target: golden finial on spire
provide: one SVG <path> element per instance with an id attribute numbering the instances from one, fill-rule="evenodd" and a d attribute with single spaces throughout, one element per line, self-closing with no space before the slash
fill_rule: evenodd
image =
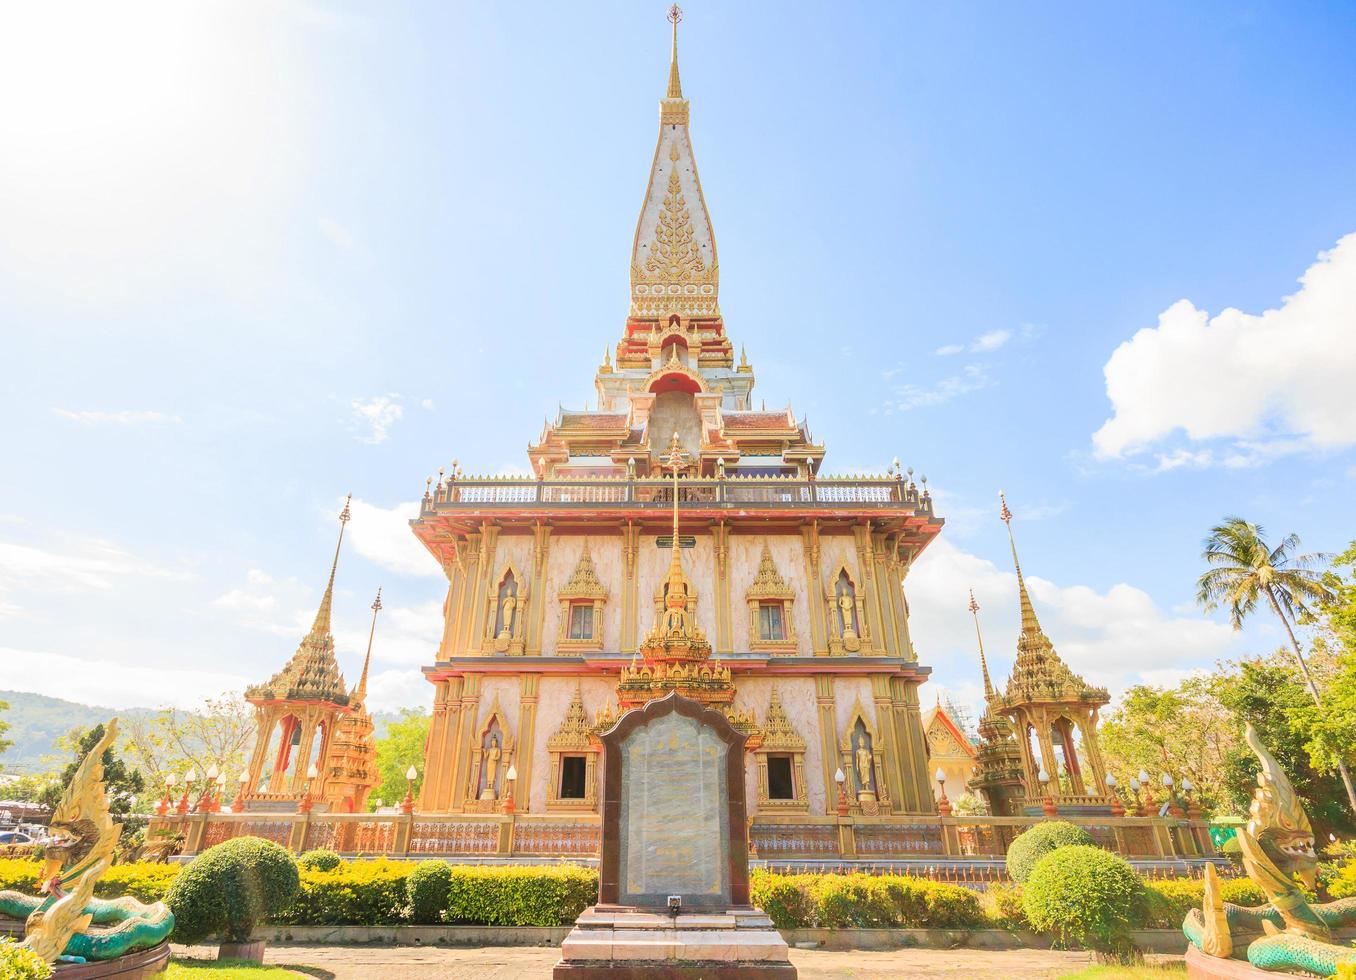
<path id="1" fill-rule="evenodd" d="M 682 10 L 677 4 L 673 4 L 669 9 L 667 17 L 672 26 L 672 42 L 670 71 L 666 98 L 678 100 L 683 98 L 679 73 L 677 51 L 677 25 L 682 19 Z"/>
<path id="2" fill-rule="evenodd" d="M 382 587 L 379 587 L 371 607 L 373 614 L 369 634 L 369 639 L 364 662 L 359 681 L 355 691 L 354 701 L 360 703 L 365 699 L 371 654 L 375 630 L 375 626 L 378 614 L 383 607 L 381 600 Z"/>
<path id="3" fill-rule="evenodd" d="M 982 636 L 977 615 L 980 608 L 972 589 L 970 589 L 968 608 L 974 619 L 985 694 L 986 700 L 992 699 L 995 693 L 992 685 L 982 641 Z"/>

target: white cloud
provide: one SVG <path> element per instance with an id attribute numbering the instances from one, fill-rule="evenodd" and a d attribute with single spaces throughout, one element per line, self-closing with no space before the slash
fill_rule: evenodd
<path id="1" fill-rule="evenodd" d="M 437 576 L 442 574 L 438 563 L 417 539 L 409 526 L 409 521 L 418 516 L 419 502 L 413 501 L 385 508 L 354 498 L 351 502 L 352 519 L 349 529 L 354 548 L 359 554 L 384 568 L 404 575 Z"/>
<path id="2" fill-rule="evenodd" d="M 0 542 L 0 589 L 40 586 L 56 591 L 111 590 L 118 579 L 132 576 L 182 580 L 190 578 L 188 574 L 164 568 L 120 549 L 106 541 L 92 539 L 78 545 L 76 550 L 64 552 L 10 542 Z"/>
<path id="3" fill-rule="evenodd" d="M 53 413 L 62 418 L 88 425 L 106 424 L 127 425 L 150 424 L 181 424 L 183 420 L 178 416 L 157 411 L 143 410 L 126 410 L 112 411 L 90 410 L 77 411 L 60 408 L 52 408 Z"/>
<path id="4" fill-rule="evenodd" d="M 981 334 L 973 339 L 967 344 L 950 344 L 937 348 L 935 352 L 935 356 L 951 356 L 965 352 L 976 353 L 987 353 L 995 351 L 1006 345 L 1013 337 L 1012 331 L 1005 329 L 994 329 Z M 1025 324 L 1023 330 L 1024 338 L 1029 334 Z"/>
<path id="5" fill-rule="evenodd" d="M 370 444 L 377 444 L 387 440 L 390 428 L 403 417 L 403 407 L 400 403 L 398 394 L 376 396 L 366 400 L 356 399 L 351 402 L 352 422 L 356 431 L 355 439 L 360 442 Z"/>
<path id="6" fill-rule="evenodd" d="M 3 668 L 5 686 L 9 689 L 58 697 L 78 702 L 115 708 L 175 706 L 186 708 L 198 707 L 203 699 L 227 692 L 242 692 L 247 682 L 246 678 L 234 674 L 120 662 L 107 659 L 86 659 L 51 652 L 0 647 L 0 664 Z"/>
<path id="7" fill-rule="evenodd" d="M 964 367 L 959 374 L 949 376 L 928 387 L 906 384 L 895 387 L 892 398 L 878 410 L 888 414 L 912 410 L 916 408 L 940 405 L 962 395 L 988 387 L 992 383 L 984 366 L 972 364 Z"/>
<path id="8" fill-rule="evenodd" d="M 1126 583 L 1117 584 L 1102 592 L 1084 585 L 1061 586 L 1027 572 L 1027 583 L 1041 625 L 1066 663 L 1091 682 L 1109 687 L 1114 696 L 1136 682 L 1162 683 L 1169 674 L 1205 666 L 1230 653 L 1239 639 L 1227 625 L 1196 615 L 1178 615 L 1157 605 L 1146 592 Z M 991 674 L 996 685 L 1004 685 L 1015 655 L 1019 616 L 1015 573 L 957 547 L 943 537 L 930 545 L 910 572 L 905 584 L 913 640 L 921 661 L 934 667 L 939 685 L 957 692 L 978 681 L 979 671 L 973 619 L 967 609 L 970 588 L 981 606 L 980 617 Z"/>
<path id="9" fill-rule="evenodd" d="M 377 673 L 372 673 L 369 678 L 367 706 L 374 711 L 390 711 L 408 707 L 428 707 L 432 700 L 433 689 L 420 670 L 388 670 Z"/>
<path id="10" fill-rule="evenodd" d="M 431 411 L 434 410 L 435 406 L 434 400 L 430 398 L 426 398 L 421 400 L 420 404 L 423 409 Z"/>
<path id="11" fill-rule="evenodd" d="M 1356 343 L 1352 343 L 1352 327 L 1356 320 L 1356 234 L 1346 235 L 1303 273 L 1300 290 L 1284 299 L 1280 307 L 1252 315 L 1230 307 L 1212 318 L 1184 298 L 1160 314 L 1157 326 L 1142 329 L 1115 350 L 1103 369 L 1114 414 L 1092 436 L 1096 455 L 1104 460 L 1132 456 L 1181 433 L 1193 444 L 1218 439 L 1224 449 L 1210 455 L 1173 448 L 1158 459 L 1160 470 L 1185 465 L 1253 466 L 1292 452 L 1341 448 L 1356 444 L 1356 401 L 1350 397 L 1350 380 L 1356 376 Z"/>

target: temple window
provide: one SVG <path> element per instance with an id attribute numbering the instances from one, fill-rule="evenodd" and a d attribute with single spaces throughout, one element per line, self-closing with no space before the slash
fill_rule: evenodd
<path id="1" fill-rule="evenodd" d="M 566 755 L 561 757 L 559 797 L 562 800 L 584 800 L 586 796 L 586 785 L 587 757 L 583 755 Z"/>
<path id="2" fill-rule="evenodd" d="M 785 640 L 784 616 L 784 604 L 780 601 L 764 601 L 759 603 L 758 614 L 758 638 L 763 641 L 780 641 Z"/>
<path id="3" fill-rule="evenodd" d="M 795 800 L 793 772 L 793 757 L 787 753 L 767 756 L 768 774 L 768 796 L 770 800 Z"/>
<path id="4" fill-rule="evenodd" d="M 574 602 L 570 604 L 570 615 L 568 635 L 568 639 L 575 640 L 591 640 L 594 636 L 594 610 L 592 602 Z"/>
<path id="5" fill-rule="evenodd" d="M 551 773 L 546 804 L 547 811 L 594 811 L 597 807 L 597 764 L 599 749 L 590 738 L 590 726 L 582 701 L 582 691 L 577 687 L 573 698 L 558 729 L 547 741 L 546 745 L 550 758 Z"/>
<path id="6" fill-rule="evenodd" d="M 751 650 L 787 654 L 793 654 L 798 650 L 790 613 L 794 602 L 794 591 L 779 572 L 765 540 L 758 570 L 746 593 L 746 599 L 749 610 L 749 646 Z"/>
<path id="7" fill-rule="evenodd" d="M 603 610 L 609 593 L 600 581 L 585 538 L 579 559 L 570 577 L 558 590 L 557 595 L 560 605 L 560 621 L 557 640 L 557 652 L 593 651 L 602 650 L 603 635 Z"/>
<path id="8" fill-rule="evenodd" d="M 758 769 L 758 809 L 786 812 L 809 812 L 804 770 L 805 740 L 794 727 L 781 703 L 778 689 L 773 686 L 764 729 L 764 740 L 755 752 Z"/>

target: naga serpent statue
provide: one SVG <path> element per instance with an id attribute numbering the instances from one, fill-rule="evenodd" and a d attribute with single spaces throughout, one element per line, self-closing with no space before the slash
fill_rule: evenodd
<path id="1" fill-rule="evenodd" d="M 1223 902 L 1213 865 L 1207 865 L 1202 910 L 1191 909 L 1183 923 L 1184 934 L 1203 954 L 1228 959 L 1234 950 L 1232 930 L 1265 933 L 1247 946 L 1247 961 L 1258 969 L 1282 972 L 1303 972 L 1324 977 L 1332 975 L 1340 963 L 1356 963 L 1356 948 L 1333 941 L 1332 928 L 1356 924 L 1356 897 L 1311 906 L 1293 876 L 1297 876 L 1311 890 L 1314 886 L 1317 861 L 1312 827 L 1292 784 L 1249 723 L 1244 736 L 1261 764 L 1246 826 L 1237 831 L 1244 868 L 1251 881 L 1265 893 L 1270 906 L 1253 909 Z"/>
<path id="2" fill-rule="evenodd" d="M 0 916 L 26 919 L 23 944 L 49 963 L 62 959 L 77 961 L 108 960 L 158 945 L 166 939 L 174 927 L 174 917 L 163 903 L 147 905 L 129 897 L 108 901 L 93 898 L 95 884 L 112 864 L 121 827 L 111 819 L 104 784 L 103 753 L 113 744 L 118 722 L 110 720 L 101 739 L 84 758 L 52 815 L 39 884 L 40 897 L 0 890 Z"/>

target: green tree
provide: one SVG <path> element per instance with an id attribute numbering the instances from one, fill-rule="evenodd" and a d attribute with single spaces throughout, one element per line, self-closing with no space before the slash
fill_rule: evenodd
<path id="1" fill-rule="evenodd" d="M 145 784 L 142 773 L 117 757 L 112 747 L 103 752 L 104 780 L 110 812 L 116 820 L 132 813 L 143 795 Z M 73 731 L 68 738 L 61 740 L 74 748 L 75 758 L 63 770 L 58 781 L 49 784 L 39 792 L 39 802 L 51 808 L 56 806 L 65 790 L 72 782 L 81 762 L 103 737 L 105 728 L 102 723 L 86 731 Z M 124 833 L 128 833 L 128 825 L 124 823 Z"/>
<path id="2" fill-rule="evenodd" d="M 1196 788 L 1201 804 L 1208 810 L 1231 806 L 1232 800 L 1227 783 L 1232 773 L 1228 762 L 1241 737 L 1241 726 L 1227 707 L 1219 701 L 1213 677 L 1191 676 L 1172 689 L 1141 685 L 1130 688 L 1100 730 L 1100 741 L 1108 767 L 1125 787 L 1131 776 L 1143 770 L 1189 778 Z"/>
<path id="3" fill-rule="evenodd" d="M 254 741 L 255 725 L 252 707 L 237 695 L 224 694 L 215 698 L 207 698 L 194 710 L 164 708 L 148 719 L 130 718 L 121 749 L 141 772 L 148 786 L 159 788 L 170 772 L 181 778 L 191 767 L 201 777 L 213 766 L 226 776 L 228 792 L 235 792 L 237 776 L 245 766 L 247 753 Z"/>
<path id="4" fill-rule="evenodd" d="M 3 754 L 13 744 L 12 740 L 4 738 L 4 735 L 11 727 L 9 722 L 0 717 L 0 754 Z M 8 711 L 10 706 L 8 702 L 0 701 L 0 712 Z"/>
<path id="5" fill-rule="evenodd" d="M 1321 838 L 1330 831 L 1350 831 L 1351 819 L 1341 802 L 1341 784 L 1330 769 L 1325 773 L 1315 766 L 1308 748 L 1309 734 L 1297 724 L 1297 709 L 1313 710 L 1312 699 L 1290 655 L 1282 650 L 1270 656 L 1228 665 L 1216 674 L 1214 684 L 1219 701 L 1237 716 L 1239 724 L 1251 722 L 1266 745 L 1289 776 Z M 1259 763 L 1244 743 L 1232 749 L 1226 762 L 1226 787 L 1232 805 L 1241 812 L 1246 810 L 1254 787 Z"/>
<path id="6" fill-rule="evenodd" d="M 379 782 L 370 795 L 369 806 L 374 810 L 378 799 L 389 805 L 401 801 L 410 787 L 406 772 L 412 764 L 422 774 L 425 748 L 432 719 L 423 709 L 403 709 L 399 718 L 389 724 L 383 737 L 376 741 L 375 746 Z"/>
<path id="7" fill-rule="evenodd" d="M 1262 527 L 1232 516 L 1212 529 L 1203 544 L 1203 559 L 1209 567 L 1198 579 L 1197 600 L 1208 613 L 1224 605 L 1234 630 L 1240 630 L 1245 619 L 1264 602 L 1282 623 L 1306 686 L 1320 715 L 1325 713 L 1323 701 L 1293 630 L 1292 620 L 1312 615 L 1312 608 L 1332 603 L 1337 596 L 1321 574 L 1312 568 L 1323 556 L 1297 554 L 1299 537 L 1290 533 L 1274 549 L 1265 541 Z M 1344 759 L 1338 756 L 1336 761 L 1352 812 L 1356 814 L 1356 789 Z"/>

